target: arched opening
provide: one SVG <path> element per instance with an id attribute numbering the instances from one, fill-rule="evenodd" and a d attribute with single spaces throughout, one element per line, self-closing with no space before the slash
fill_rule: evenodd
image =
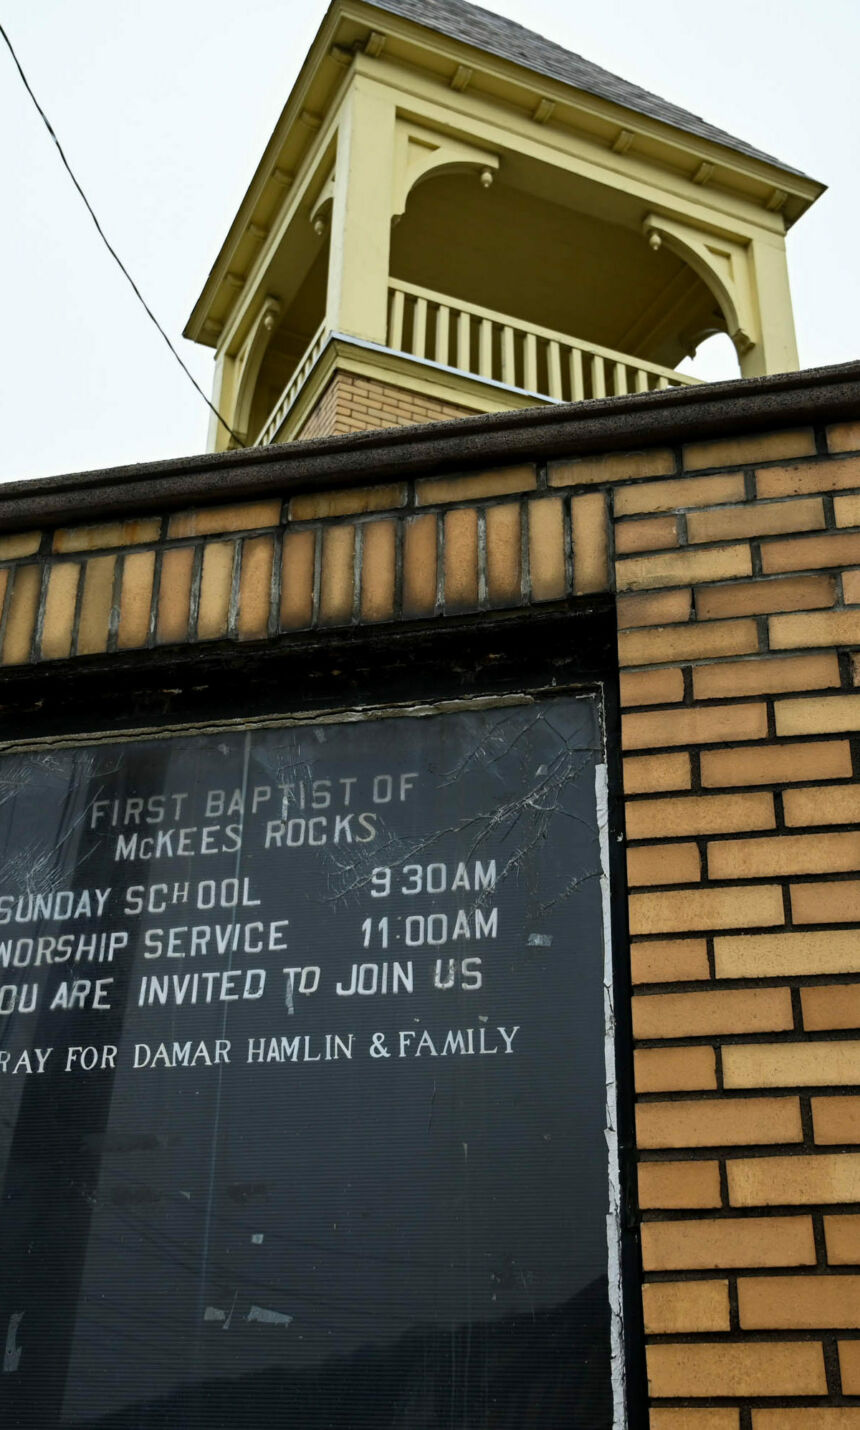
<path id="1" fill-rule="evenodd" d="M 735 347 L 727 333 L 717 332 L 709 335 L 699 344 L 693 356 L 685 359 L 678 367 L 679 373 L 697 378 L 703 381 L 714 382 L 736 379 L 741 376 L 739 360 Z"/>

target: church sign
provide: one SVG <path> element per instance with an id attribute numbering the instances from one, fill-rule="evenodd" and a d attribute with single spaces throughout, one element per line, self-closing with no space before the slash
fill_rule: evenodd
<path id="1" fill-rule="evenodd" d="M 585 688 L 561 693 L 312 714 L 298 718 L 20 744 L 0 760 L 0 1142 L 4 1212 L 0 1223 L 0 1419 L 4 1425 L 85 1430 L 291 1426 L 320 1430 L 621 1426 L 622 1411 L 617 1144 L 612 1030 L 606 769 L 599 696 Z"/>

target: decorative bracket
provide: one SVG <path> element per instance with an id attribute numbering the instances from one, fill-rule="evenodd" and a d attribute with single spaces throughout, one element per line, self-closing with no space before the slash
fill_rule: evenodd
<path id="1" fill-rule="evenodd" d="M 395 157 L 395 178 L 393 192 L 393 218 L 395 222 L 404 214 L 410 191 L 427 178 L 445 173 L 477 172 L 482 186 L 489 189 L 500 166 L 499 156 L 463 140 L 441 134 L 408 121 L 398 120 L 397 125 Z"/>
<path id="2" fill-rule="evenodd" d="M 760 339 L 759 326 L 753 294 L 747 245 L 740 240 L 728 238 L 696 228 L 686 222 L 650 213 L 644 220 L 643 233 L 652 249 L 657 251 L 664 243 L 695 271 L 713 294 L 725 318 L 726 328 L 740 358 L 745 357 Z"/>
<path id="3" fill-rule="evenodd" d="M 236 358 L 234 399 L 230 425 L 244 441 L 247 436 L 249 427 L 252 402 L 264 354 L 280 318 L 282 309 L 280 301 L 272 296 L 267 296 Z"/>
<path id="4" fill-rule="evenodd" d="M 335 172 L 333 168 L 313 204 L 310 214 L 310 221 L 314 230 L 320 238 L 324 235 L 329 225 L 334 200 L 335 186 Z"/>

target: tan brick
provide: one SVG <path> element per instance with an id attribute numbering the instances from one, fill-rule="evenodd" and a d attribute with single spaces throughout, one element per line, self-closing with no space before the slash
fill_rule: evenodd
<path id="1" fill-rule="evenodd" d="M 775 611 L 798 611 L 832 606 L 835 596 L 835 579 L 826 573 L 799 577 L 785 576 L 712 586 L 701 586 L 696 588 L 696 608 L 699 619 L 717 619 L 744 615 L 765 614 Z"/>
<path id="2" fill-rule="evenodd" d="M 839 1361 L 843 1393 L 847 1395 L 860 1395 L 860 1339 L 838 1342 Z M 860 1430 L 860 1406 L 846 1412 L 855 1418 L 845 1421 L 846 1429 L 850 1425 L 855 1430 Z"/>
<path id="3" fill-rule="evenodd" d="M 345 515 L 366 513 L 390 509 L 404 505 L 406 498 L 406 484 L 385 485 L 336 491 L 326 491 L 304 494 L 292 498 L 289 505 L 290 521 L 299 521 L 330 518 Z"/>
<path id="4" fill-rule="evenodd" d="M 639 1094 L 680 1091 L 716 1091 L 716 1073 L 714 1048 L 700 1046 L 662 1049 L 638 1049 L 634 1054 L 635 1087 Z"/>
<path id="5" fill-rule="evenodd" d="M 719 1162 L 713 1161 L 640 1162 L 637 1169 L 639 1206 L 644 1209 L 701 1209 L 721 1206 Z"/>
<path id="6" fill-rule="evenodd" d="M 675 470 L 674 454 L 669 449 L 653 449 L 627 453 L 613 453 L 590 457 L 585 457 L 551 463 L 549 467 L 548 480 L 551 486 L 609 483 L 619 481 L 632 481 L 641 477 L 671 475 Z"/>
<path id="7" fill-rule="evenodd" d="M 844 1097 L 820 1097 L 811 1099 L 815 1143 L 823 1145 L 856 1144 L 860 1143 L 860 1097 L 842 1096 Z"/>
<path id="8" fill-rule="evenodd" d="M 860 832 L 851 831 L 805 835 L 787 835 L 714 842 L 708 845 L 708 868 L 711 878 L 763 877 L 824 872 L 850 871 L 860 865 Z"/>
<path id="9" fill-rule="evenodd" d="M 860 492 L 851 495 L 837 496 L 834 500 L 834 510 L 837 526 L 842 527 L 855 527 L 860 526 Z"/>
<path id="10" fill-rule="evenodd" d="M 536 473 L 534 467 L 530 464 L 499 469 L 479 474 L 465 474 L 460 476 L 419 479 L 415 485 L 417 504 L 424 505 L 465 500 L 474 500 L 533 490 L 536 486 Z"/>
<path id="11" fill-rule="evenodd" d="M 860 1277 L 847 1276 L 803 1275 L 803 1276 L 738 1278 L 738 1303 L 740 1324 L 743 1330 L 783 1329 L 852 1328 L 860 1325 Z"/>
<path id="12" fill-rule="evenodd" d="M 37 531 L 14 533 L 0 535 L 0 560 L 9 560 L 31 555 L 37 552 L 41 543 L 42 533 Z"/>
<path id="13" fill-rule="evenodd" d="M 791 885 L 790 892 L 793 922 L 801 924 L 810 923 L 837 923 L 860 922 L 860 882 L 853 880 L 834 880 Z"/>
<path id="14" fill-rule="evenodd" d="M 701 861 L 698 848 L 695 844 L 676 843 L 667 845 L 661 844 L 627 848 L 627 870 L 628 884 L 632 886 L 681 884 L 698 882 L 701 878 Z"/>
<path id="15" fill-rule="evenodd" d="M 721 978 L 785 977 L 860 972 L 860 938 L 855 931 L 834 930 L 822 932 L 787 932 L 765 935 L 740 935 L 714 938 L 716 977 Z"/>
<path id="16" fill-rule="evenodd" d="M 707 980 L 710 976 L 706 941 L 699 939 L 635 942 L 631 944 L 631 975 L 633 983 L 638 984 Z"/>
<path id="17" fill-rule="evenodd" d="M 763 1098 L 727 1098 L 641 1103 L 636 1110 L 637 1146 L 648 1149 L 694 1147 L 708 1147 L 794 1143 L 803 1141 L 798 1098 Z M 696 1262 L 680 1262 L 684 1265 L 700 1265 Z"/>
<path id="18" fill-rule="evenodd" d="M 696 623 L 618 632 L 619 661 L 621 665 L 640 665 L 669 661 L 698 660 L 722 656 L 755 652 L 760 648 L 756 621 L 747 619 L 714 623 Z"/>
<path id="19" fill-rule="evenodd" d="M 323 538 L 320 587 L 320 623 L 328 625 L 340 625 L 348 623 L 352 619 L 355 589 L 355 527 L 351 525 L 338 525 L 324 529 Z"/>
<path id="20" fill-rule="evenodd" d="M 394 521 L 383 520 L 366 523 L 363 528 L 361 594 L 360 614 L 363 621 L 370 622 L 389 620 L 394 616 L 396 559 L 396 525 Z"/>
<path id="21" fill-rule="evenodd" d="M 808 699 L 801 698 L 775 702 L 776 727 L 778 735 L 797 735 L 835 732 L 846 730 L 860 729 L 860 694 L 848 694 L 813 697 Z"/>
<path id="22" fill-rule="evenodd" d="M 763 703 L 752 702 L 728 706 L 646 712 L 632 712 L 622 717 L 622 742 L 625 750 L 643 749 L 692 744 L 720 743 L 736 740 L 761 740 L 767 736 L 767 709 Z"/>
<path id="23" fill-rule="evenodd" d="M 117 644 L 119 649 L 139 648 L 147 643 L 149 634 L 155 571 L 155 553 L 150 551 L 128 553 L 124 558 L 123 564 Z"/>
<path id="24" fill-rule="evenodd" d="M 531 592 L 534 600 L 552 600 L 562 598 L 566 593 L 566 582 L 563 511 L 561 498 L 541 498 L 530 503 L 527 508 L 528 520 L 529 570 Z"/>
<path id="25" fill-rule="evenodd" d="M 852 608 L 846 609 L 771 616 L 768 621 L 770 645 L 773 650 L 818 646 L 860 646 L 860 614 Z"/>
<path id="26" fill-rule="evenodd" d="M 280 522 L 281 503 L 279 498 L 237 505 L 209 508 L 177 514 L 169 518 L 168 537 L 175 538 L 235 532 L 276 525 Z"/>
<path id="27" fill-rule="evenodd" d="M 821 491 L 826 492 L 860 486 L 860 460 L 855 458 L 833 461 L 820 460 L 756 472 L 756 485 L 759 498 L 801 495 Z"/>
<path id="28" fill-rule="evenodd" d="M 428 514 L 407 520 L 404 527 L 403 576 L 403 615 L 408 616 L 431 615 L 435 609 L 437 593 L 437 517 Z"/>
<path id="29" fill-rule="evenodd" d="M 860 1430 L 860 1408 L 838 1407 L 805 1407 L 798 1409 L 753 1409 L 752 1430 Z"/>
<path id="30" fill-rule="evenodd" d="M 748 695 L 831 687 L 839 687 L 841 680 L 837 655 L 832 651 L 809 656 L 789 657 L 769 657 L 744 661 L 736 661 L 698 667 L 693 671 L 693 689 L 695 699 L 731 698 Z"/>
<path id="31" fill-rule="evenodd" d="M 204 548 L 197 625 L 197 635 L 200 640 L 217 639 L 226 635 L 229 614 L 236 543 L 229 541 L 209 542 Z"/>
<path id="32" fill-rule="evenodd" d="M 650 1221 L 642 1225 L 642 1253 L 644 1270 L 649 1271 L 696 1270 L 814 1265 L 816 1258 L 811 1219 L 807 1215 L 768 1218 L 740 1218 L 660 1222 Z"/>
<path id="33" fill-rule="evenodd" d="M 790 826 L 845 824 L 860 822 L 860 784 L 854 783 L 848 785 L 825 785 L 786 791 L 782 797 L 786 823 Z"/>
<path id="34" fill-rule="evenodd" d="M 723 990 L 638 996 L 633 999 L 633 1035 L 639 1039 L 676 1038 L 789 1030 L 794 1026 L 790 990 L 786 988 L 761 990 Z"/>
<path id="35" fill-rule="evenodd" d="M 3 664 L 22 664 L 30 659 L 32 643 L 40 594 L 41 568 L 36 564 L 20 566 L 15 570 L 9 604 L 3 648 Z"/>
<path id="36" fill-rule="evenodd" d="M 623 779 L 625 794 L 630 795 L 691 787 L 690 757 L 685 751 L 670 754 L 630 757 L 623 761 Z"/>
<path id="37" fill-rule="evenodd" d="M 629 898 L 630 930 L 632 934 L 696 931 L 746 926 L 757 927 L 783 924 L 782 892 L 778 885 L 758 885 L 633 894 Z"/>
<path id="38" fill-rule="evenodd" d="M 804 1028 L 810 1031 L 860 1028 L 860 983 L 802 988 L 801 995 Z"/>
<path id="39" fill-rule="evenodd" d="M 691 513 L 687 520 L 688 540 L 692 543 L 712 542 L 775 534 L 822 529 L 826 525 L 822 498 L 808 498 L 800 500 L 752 504 L 730 507 L 723 507 Z"/>
<path id="40" fill-rule="evenodd" d="M 860 421 L 854 421 L 827 426 L 827 444 L 830 452 L 839 452 L 854 451 L 860 449 Z M 860 485 L 860 477 L 858 477 L 858 485 Z"/>
<path id="41" fill-rule="evenodd" d="M 669 797 L 651 800 L 638 800 L 628 804 L 626 810 L 626 832 L 629 839 L 668 837 L 732 832 L 753 829 L 773 829 L 775 825 L 773 798 L 769 793 L 752 792 L 739 794 Z"/>
<path id="42" fill-rule="evenodd" d="M 116 556 L 94 557 L 86 563 L 76 649 L 78 655 L 99 653 L 106 650 L 112 609 Z"/>
<path id="43" fill-rule="evenodd" d="M 657 1343 L 649 1345 L 646 1352 L 649 1393 L 658 1397 L 737 1397 L 825 1395 L 827 1388 L 822 1348 L 818 1342 L 799 1341 L 774 1343 Z M 807 1420 L 803 1430 L 812 1430 Z"/>
<path id="44" fill-rule="evenodd" d="M 608 509 L 605 495 L 597 492 L 574 496 L 571 502 L 571 520 L 573 555 L 573 578 L 574 592 L 579 595 L 608 591 L 610 586 L 608 547 Z"/>
<path id="45" fill-rule="evenodd" d="M 728 1282 L 724 1280 L 650 1283 L 643 1286 L 644 1327 L 646 1334 L 713 1332 L 730 1330 Z"/>
<path id="46" fill-rule="evenodd" d="M 486 509 L 487 582 L 489 599 L 492 605 L 510 606 L 521 602 L 522 560 L 521 510 L 519 503 L 502 503 Z"/>
<path id="47" fill-rule="evenodd" d="M 161 517 L 61 529 L 54 534 L 53 551 L 60 553 L 66 553 L 95 550 L 101 548 L 127 546 L 157 541 L 160 535 Z"/>
<path id="48" fill-rule="evenodd" d="M 241 639 L 264 639 L 268 632 L 268 625 L 272 602 L 272 577 L 274 554 L 274 536 L 247 539 L 243 544 L 240 577 L 239 601 L 237 617 L 237 632 Z"/>
<path id="49" fill-rule="evenodd" d="M 724 1085 L 728 1088 L 787 1087 L 825 1085 L 832 1086 L 853 1084 L 860 1080 L 860 1042 L 845 1042 L 829 1043 L 817 1041 L 800 1043 L 735 1045 L 723 1049 Z"/>
<path id="50" fill-rule="evenodd" d="M 45 604 L 41 642 L 41 655 L 43 659 L 67 658 L 70 654 L 81 565 L 77 563 L 54 563 L 51 567 Z"/>
<path id="51" fill-rule="evenodd" d="M 616 517 L 620 517 L 655 512 L 680 510 L 711 505 L 722 502 L 742 501 L 746 493 L 743 474 L 724 475 L 703 478 L 683 478 L 665 481 L 635 484 L 617 489 L 614 494 L 614 508 Z"/>
<path id="52" fill-rule="evenodd" d="M 195 552 L 193 547 L 177 547 L 163 552 L 159 588 L 157 623 L 157 639 L 159 643 L 178 643 L 188 640 L 190 597 Z"/>
<path id="53" fill-rule="evenodd" d="M 616 561 L 616 587 L 618 591 L 632 591 L 671 586 L 678 586 L 750 576 L 752 572 L 750 548 L 745 542 L 705 549 L 684 549 L 651 555 L 622 558 Z"/>
<path id="54" fill-rule="evenodd" d="M 860 1265 L 860 1215 L 838 1214 L 824 1217 L 824 1227 L 828 1262 L 832 1265 Z"/>
<path id="55" fill-rule="evenodd" d="M 685 588 L 665 591 L 620 595 L 616 604 L 618 630 L 654 625 L 662 625 L 689 621 L 692 609 L 691 591 Z"/>
<path id="56" fill-rule="evenodd" d="M 678 702 L 684 699 L 684 683 L 683 672 L 678 668 L 664 670 L 622 671 L 620 678 L 620 688 L 621 704 L 626 707 Z"/>
<path id="57" fill-rule="evenodd" d="M 650 1411 L 649 1424 L 651 1430 L 739 1430 L 739 1410 L 734 1408 L 660 1407 L 653 1406 Z"/>
<path id="58" fill-rule="evenodd" d="M 785 431 L 718 439 L 688 444 L 683 448 L 683 460 L 685 469 L 693 471 L 720 465 L 748 465 L 758 462 L 767 462 L 803 456 L 812 456 L 815 452 L 815 441 L 813 432 L 809 429 L 795 429 Z"/>
<path id="59" fill-rule="evenodd" d="M 474 509 L 461 508 L 447 513 L 444 519 L 444 576 L 445 610 L 453 613 L 458 611 L 472 609 L 478 604 L 478 546 L 477 513 Z"/>
<path id="60" fill-rule="evenodd" d="M 843 572 L 842 581 L 843 598 L 847 605 L 860 605 L 860 568 Z"/>
<path id="61" fill-rule="evenodd" d="M 839 567 L 860 564 L 860 532 L 833 532 L 811 537 L 796 538 L 783 541 L 776 540 L 761 542 L 762 570 L 767 574 L 825 567 Z"/>
<path id="62" fill-rule="evenodd" d="M 781 784 L 817 779 L 851 778 L 852 770 L 850 747 L 846 741 L 827 741 L 746 748 L 703 751 L 700 757 L 702 784 L 707 787 L 759 784 Z"/>
<path id="63" fill-rule="evenodd" d="M 315 552 L 316 535 L 313 530 L 289 531 L 284 535 L 281 596 L 280 624 L 283 629 L 296 629 L 309 627 L 313 618 Z"/>
<path id="64" fill-rule="evenodd" d="M 623 555 L 648 551 L 655 551 L 678 545 L 678 533 L 677 518 L 673 516 L 658 517 L 619 521 L 615 527 L 615 549 L 618 554 Z"/>

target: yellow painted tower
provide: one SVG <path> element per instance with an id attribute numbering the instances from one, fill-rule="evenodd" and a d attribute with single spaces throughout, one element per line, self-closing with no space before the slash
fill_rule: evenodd
<path id="1" fill-rule="evenodd" d="M 695 382 L 675 369 L 708 335 L 728 333 L 744 377 L 794 370 L 797 357 L 785 254 L 785 232 L 823 190 L 817 182 L 694 116 L 509 21 L 460 0 L 333 0 L 187 326 L 185 335 L 216 350 L 214 401 L 228 426 L 213 420 L 210 447 L 235 446 L 227 426 L 248 446 L 536 405 L 648 391 Z"/>

